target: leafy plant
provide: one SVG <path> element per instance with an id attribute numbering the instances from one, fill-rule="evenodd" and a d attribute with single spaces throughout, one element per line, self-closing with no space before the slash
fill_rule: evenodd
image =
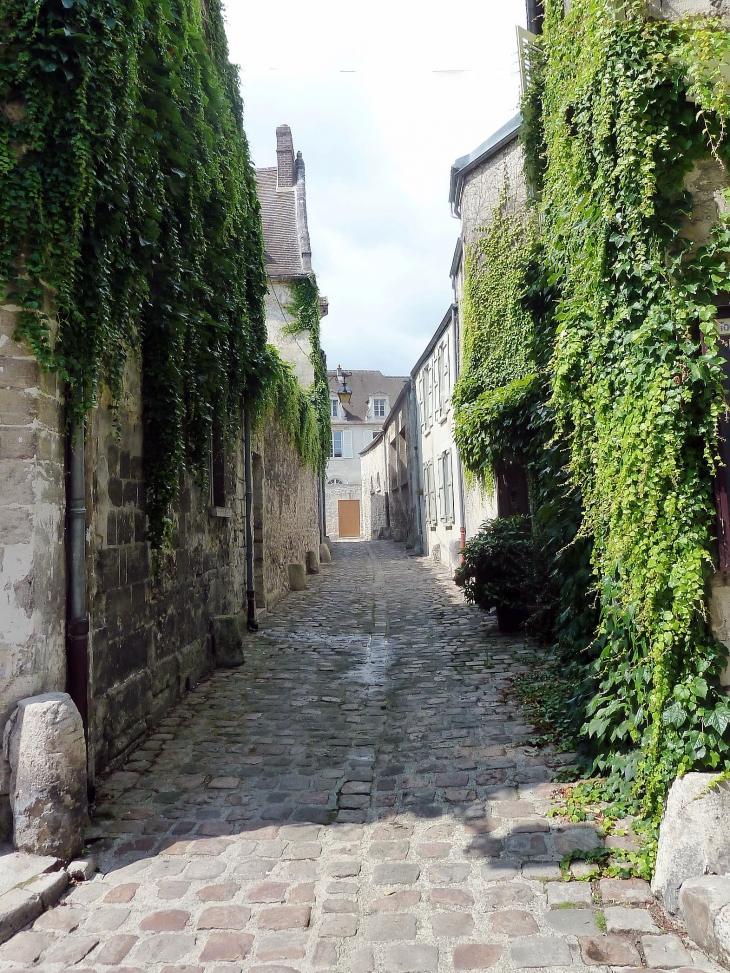
<path id="1" fill-rule="evenodd" d="M 527 608 L 532 602 L 534 591 L 534 553 L 529 518 L 520 515 L 485 522 L 478 533 L 468 541 L 464 550 L 464 560 L 457 570 L 455 578 L 457 584 L 464 588 L 466 598 L 483 609 L 488 610 L 494 607 L 515 608 Z"/>

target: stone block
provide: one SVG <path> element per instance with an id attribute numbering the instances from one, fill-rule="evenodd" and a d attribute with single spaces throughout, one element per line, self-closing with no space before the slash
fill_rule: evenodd
<path id="1" fill-rule="evenodd" d="M 302 563 L 298 562 L 289 564 L 288 571 L 289 586 L 291 591 L 302 591 L 308 588 L 306 577 L 306 566 Z"/>
<path id="2" fill-rule="evenodd" d="M 590 965 L 612 966 L 637 968 L 642 965 L 638 951 L 632 942 L 622 936 L 611 934 L 599 936 L 580 937 L 579 941 L 584 962 Z M 647 956 L 648 966 L 652 965 Z"/>
<path id="3" fill-rule="evenodd" d="M 44 911 L 41 897 L 25 889 L 13 889 L 0 896 L 0 942 L 4 942 L 16 932 L 39 916 Z"/>
<path id="4" fill-rule="evenodd" d="M 67 871 L 70 877 L 76 881 L 88 881 L 96 871 L 98 867 L 95 857 L 90 857 L 85 859 L 79 859 L 71 862 L 67 867 Z"/>
<path id="5" fill-rule="evenodd" d="M 730 919 L 730 877 L 707 875 L 688 880 L 682 885 L 679 895 L 679 908 L 682 914 L 689 937 L 723 965 L 730 966 L 730 942 L 723 943 L 718 941 L 717 932 L 722 933 L 723 921 L 718 922 L 718 918 L 727 908 Z"/>
<path id="6" fill-rule="evenodd" d="M 676 914 L 679 907 L 679 888 L 688 880 L 708 873 L 723 874 L 730 872 L 730 782 L 725 781 L 715 784 L 716 775 L 705 773 L 690 773 L 674 781 L 670 790 L 660 828 L 656 867 L 651 887 L 668 912 Z"/>
<path id="7" fill-rule="evenodd" d="M 670 934 L 669 935 L 647 936 L 642 936 L 642 944 L 644 951 L 647 965 L 654 968 L 669 969 L 692 966 L 692 959 L 679 936 Z"/>
<path id="8" fill-rule="evenodd" d="M 570 950 L 567 942 L 561 938 L 549 936 L 533 936 L 523 938 L 511 945 L 511 956 L 513 964 L 518 968 L 541 968 L 553 966 L 570 966 L 572 961 Z"/>
<path id="9" fill-rule="evenodd" d="M 548 925 L 554 930 L 562 935 L 584 936 L 597 935 L 599 931 L 594 918 L 593 912 L 589 909 L 573 908 L 554 910 L 546 914 L 545 918 Z"/>
<path id="10" fill-rule="evenodd" d="M 320 544 L 319 554 L 320 564 L 327 564 L 331 563 L 332 559 L 329 546 L 325 543 Z"/>
<path id="11" fill-rule="evenodd" d="M 239 666 L 244 663 L 244 635 L 246 624 L 246 616 L 242 614 L 213 616 L 211 620 L 213 635 L 213 646 L 216 663 L 218 667 L 229 668 Z"/>
<path id="12" fill-rule="evenodd" d="M 27 886 L 28 891 L 40 896 L 42 902 L 45 909 L 56 903 L 69 884 L 69 877 L 67 871 L 63 870 L 41 876 Z"/>
<path id="13" fill-rule="evenodd" d="M 500 959 L 503 951 L 503 946 L 492 944 L 470 944 L 456 947 L 453 954 L 453 970 L 483 970 L 492 966 Z"/>
<path id="14" fill-rule="evenodd" d="M 308 550 L 305 554 L 305 562 L 307 574 L 318 574 L 320 571 L 320 558 L 318 550 Z"/>
<path id="15" fill-rule="evenodd" d="M 579 905 L 590 907 L 592 903 L 592 894 L 590 885 L 586 883 L 572 882 L 548 882 L 547 887 L 548 905 L 552 907 L 558 906 Z"/>
<path id="16" fill-rule="evenodd" d="M 13 835 L 16 848 L 34 854 L 53 855 L 68 861 L 83 848 L 84 830 L 88 822 L 86 748 L 81 716 L 67 693 L 49 693 L 21 700 L 6 726 L 4 737 L 4 751 L 11 768 L 10 799 L 13 816 Z"/>
<path id="17" fill-rule="evenodd" d="M 636 931 L 648 933 L 660 933 L 659 929 L 654 922 L 649 911 L 644 909 L 617 906 L 615 907 L 606 907 L 605 912 L 606 928 L 608 933 L 619 932 L 632 932 Z"/>
<path id="18" fill-rule="evenodd" d="M 429 973 L 438 969 L 438 948 L 433 946 L 411 944 L 407 945 L 396 945 L 386 948 L 385 957 L 385 970 L 389 973 Z"/>

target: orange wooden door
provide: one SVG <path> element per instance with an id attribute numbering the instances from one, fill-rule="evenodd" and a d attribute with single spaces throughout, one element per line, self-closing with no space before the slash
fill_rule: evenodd
<path id="1" fill-rule="evenodd" d="M 338 500 L 338 509 L 339 537 L 360 537 L 360 500 Z"/>

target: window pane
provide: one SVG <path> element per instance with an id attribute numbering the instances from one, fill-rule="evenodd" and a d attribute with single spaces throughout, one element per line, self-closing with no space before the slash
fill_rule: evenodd
<path id="1" fill-rule="evenodd" d="M 338 400 L 331 400 L 331 414 L 334 418 L 338 416 Z"/>
<path id="2" fill-rule="evenodd" d="M 332 432 L 332 458 L 341 458 L 343 455 L 343 431 Z"/>

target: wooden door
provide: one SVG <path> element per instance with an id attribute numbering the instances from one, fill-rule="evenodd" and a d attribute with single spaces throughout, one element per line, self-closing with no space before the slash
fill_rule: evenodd
<path id="1" fill-rule="evenodd" d="M 338 511 L 339 537 L 360 537 L 360 500 L 338 500 Z"/>

